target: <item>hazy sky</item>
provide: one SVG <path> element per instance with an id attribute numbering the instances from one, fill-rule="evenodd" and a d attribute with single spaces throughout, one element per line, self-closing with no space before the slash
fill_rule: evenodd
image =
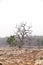
<path id="1" fill-rule="evenodd" d="M 43 0 L 0 0 L 0 37 L 9 36 L 7 35 L 12 35 L 14 32 L 14 28 L 17 22 L 18 25 L 20 22 L 24 22 L 23 21 L 28 23 L 28 25 L 32 25 L 32 27 L 33 33 L 31 34 L 36 35 L 43 35 Z"/>

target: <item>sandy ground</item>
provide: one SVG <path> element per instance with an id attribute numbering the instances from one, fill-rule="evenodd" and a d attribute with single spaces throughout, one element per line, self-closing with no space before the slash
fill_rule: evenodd
<path id="1" fill-rule="evenodd" d="M 23 48 L 24 49 L 14 48 L 0 48 L 0 63 L 2 63 L 2 65 L 38 65 L 39 64 L 39 65 L 43 64 L 43 50 L 38 50 L 40 49 L 36 50 L 32 49 L 31 50 Z M 40 62 L 41 63 L 39 63 L 39 62 Z"/>

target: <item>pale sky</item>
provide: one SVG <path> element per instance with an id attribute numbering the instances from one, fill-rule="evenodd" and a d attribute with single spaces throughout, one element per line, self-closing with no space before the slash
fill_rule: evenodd
<path id="1" fill-rule="evenodd" d="M 3 37 L 11 35 L 14 33 L 14 29 L 15 25 L 21 23 L 19 22 L 23 22 L 23 21 L 28 23 L 28 25 L 32 25 L 32 32 L 33 30 L 32 35 L 43 35 L 43 0 L 0 0 L 0 37 Z"/>

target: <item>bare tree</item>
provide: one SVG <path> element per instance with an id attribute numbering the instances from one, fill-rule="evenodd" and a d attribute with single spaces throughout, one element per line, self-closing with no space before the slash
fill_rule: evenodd
<path id="1" fill-rule="evenodd" d="M 29 36 L 30 36 L 32 31 L 31 30 L 31 26 L 27 26 L 27 24 L 25 23 L 20 23 L 20 24 L 16 26 L 17 31 L 16 29 L 16 35 L 19 40 L 19 47 L 23 47 L 21 46 L 24 45 L 24 40 L 29 38 L 26 37 Z"/>

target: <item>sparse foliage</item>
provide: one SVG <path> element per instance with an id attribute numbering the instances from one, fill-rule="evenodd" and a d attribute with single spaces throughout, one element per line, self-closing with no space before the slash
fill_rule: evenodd
<path id="1" fill-rule="evenodd" d="M 16 41 L 14 36 L 10 36 L 9 38 L 8 36 L 7 42 L 8 42 L 10 46 L 16 46 L 16 44 L 17 46 Z"/>

